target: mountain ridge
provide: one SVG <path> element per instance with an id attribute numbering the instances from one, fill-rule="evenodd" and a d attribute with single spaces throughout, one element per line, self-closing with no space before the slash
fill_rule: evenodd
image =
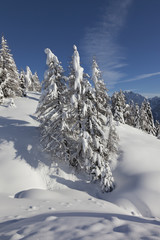
<path id="1" fill-rule="evenodd" d="M 139 105 L 140 107 L 142 103 L 145 99 L 149 101 L 152 111 L 155 122 L 157 119 L 160 123 L 160 97 L 156 96 L 152 98 L 147 98 L 138 93 L 136 93 L 132 91 L 123 91 L 124 96 L 125 95 L 126 102 L 128 105 L 130 101 L 133 101 L 134 103 Z"/>

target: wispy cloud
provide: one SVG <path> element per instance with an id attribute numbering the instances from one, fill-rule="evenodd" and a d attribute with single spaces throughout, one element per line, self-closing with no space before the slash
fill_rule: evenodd
<path id="1" fill-rule="evenodd" d="M 124 83 L 136 81 L 144 79 L 153 77 L 159 75 L 160 75 L 160 72 L 154 72 L 156 73 L 152 73 L 142 74 L 137 76 L 133 78 L 128 79 L 117 82 L 119 83 Z"/>
<path id="2" fill-rule="evenodd" d="M 100 67 L 103 74 L 103 78 L 107 81 L 110 86 L 115 84 L 118 80 L 125 76 L 120 69 L 126 65 L 122 47 L 117 44 L 116 40 L 118 34 L 124 25 L 127 13 L 128 13 L 128 9 L 132 1 L 132 0 L 118 0 L 110 1 L 112 0 L 105 2 L 108 4 L 104 10 L 104 14 L 96 25 L 86 30 L 86 34 L 82 43 L 83 49 L 87 58 L 86 60 L 90 62 L 93 56 L 96 56 L 98 62 Z"/>

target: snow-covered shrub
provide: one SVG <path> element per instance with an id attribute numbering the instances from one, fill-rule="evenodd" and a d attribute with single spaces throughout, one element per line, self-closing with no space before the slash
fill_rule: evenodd
<path id="1" fill-rule="evenodd" d="M 8 106 L 11 107 L 15 108 L 16 106 L 13 98 L 11 98 L 9 102 Z"/>

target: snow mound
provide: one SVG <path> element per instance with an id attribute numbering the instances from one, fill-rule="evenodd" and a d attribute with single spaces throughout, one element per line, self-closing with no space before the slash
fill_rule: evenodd
<path id="1" fill-rule="evenodd" d="M 22 198 L 37 199 L 45 199 L 49 200 L 50 199 L 54 199 L 55 197 L 55 193 L 53 191 L 49 191 L 42 189 L 32 189 L 28 190 L 22 191 L 16 194 L 15 193 L 15 198 Z"/>

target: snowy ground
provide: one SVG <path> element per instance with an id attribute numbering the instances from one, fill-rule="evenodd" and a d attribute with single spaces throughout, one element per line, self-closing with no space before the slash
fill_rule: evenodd
<path id="1" fill-rule="evenodd" d="M 117 167 L 113 174 L 116 181 L 116 188 L 112 193 L 102 194 L 98 189 L 96 184 L 92 185 L 83 180 L 83 176 L 76 177 L 73 171 L 62 163 L 52 163 L 51 159 L 45 154 L 41 150 L 39 143 L 39 136 L 38 125 L 34 115 L 39 95 L 35 93 L 30 93 L 27 98 L 17 98 L 15 101 L 16 107 L 8 107 L 8 102 L 0 107 L 0 240 L 16 240 L 20 239 L 41 240 L 81 240 L 99 239 L 108 240 L 136 240 L 141 239 L 145 240 L 156 239 L 160 239 L 160 209 L 159 205 L 160 199 L 160 140 L 157 139 L 138 130 L 125 125 L 121 125 L 117 127 L 120 138 L 120 154 Z"/>

